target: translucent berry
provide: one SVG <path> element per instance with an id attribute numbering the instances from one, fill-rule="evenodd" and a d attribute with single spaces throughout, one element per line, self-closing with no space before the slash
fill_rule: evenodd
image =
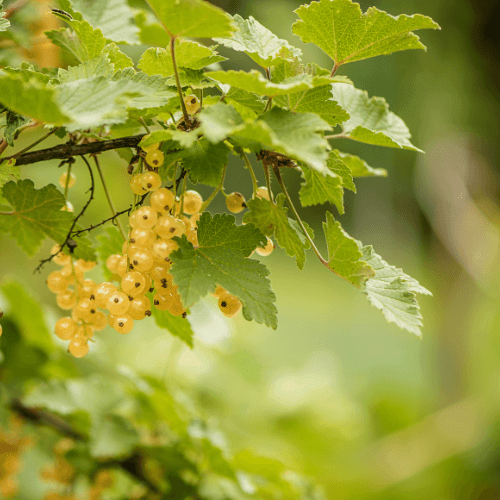
<path id="1" fill-rule="evenodd" d="M 164 214 L 170 211 L 173 207 L 175 203 L 175 197 L 171 190 L 164 188 L 160 188 L 152 193 L 150 200 L 150 206 L 158 212 Z"/>
<path id="2" fill-rule="evenodd" d="M 154 228 L 156 232 L 161 238 L 170 239 L 177 236 L 178 237 L 182 236 L 186 231 L 186 225 L 181 220 L 167 214 L 160 217 L 157 223 Z"/>
<path id="3" fill-rule="evenodd" d="M 273 241 L 269 238 L 267 238 L 267 243 L 265 247 L 264 248 L 260 247 L 257 247 L 256 250 L 257 253 L 262 256 L 267 256 L 271 254 L 274 249 L 274 245 Z"/>
<path id="4" fill-rule="evenodd" d="M 134 320 L 143 320 L 146 316 L 151 314 L 151 304 L 149 298 L 143 295 L 141 295 L 134 298 L 130 303 L 129 308 L 127 312 Z"/>
<path id="5" fill-rule="evenodd" d="M 98 311 L 95 315 L 92 321 L 92 327 L 94 331 L 102 331 L 107 325 L 107 318 L 105 314 L 101 311 Z"/>
<path id="6" fill-rule="evenodd" d="M 93 261 L 86 261 L 82 259 L 78 259 L 75 263 L 75 267 L 85 272 L 88 272 L 94 269 L 97 264 L 97 262 Z"/>
<path id="7" fill-rule="evenodd" d="M 152 229 L 146 228 L 142 228 L 138 227 L 140 228 L 135 228 L 131 231 L 130 236 L 130 243 L 137 245 L 138 247 L 142 247 L 149 248 L 153 244 L 156 239 L 156 233 Z"/>
<path id="8" fill-rule="evenodd" d="M 111 314 L 116 315 L 122 315 L 126 313 L 129 307 L 130 300 L 126 294 L 118 291 L 111 294 L 108 299 L 107 304 L 107 308 Z"/>
<path id="9" fill-rule="evenodd" d="M 88 354 L 89 350 L 88 341 L 80 339 L 76 339 L 71 341 L 70 342 L 68 348 L 69 353 L 76 358 L 81 358 Z"/>
<path id="10" fill-rule="evenodd" d="M 73 336 L 73 340 L 78 340 L 78 339 L 87 341 L 87 340 L 92 338 L 94 335 L 94 330 L 92 326 L 90 325 L 82 325 L 77 327 L 77 330 L 74 337 Z"/>
<path id="11" fill-rule="evenodd" d="M 201 106 L 198 98 L 196 95 L 192 94 L 184 97 L 184 101 L 186 108 L 187 112 L 191 115 L 197 112 Z"/>
<path id="12" fill-rule="evenodd" d="M 201 216 L 201 213 L 198 213 L 194 214 L 190 217 L 190 221 L 191 227 L 195 229 L 197 228 L 197 224 Z"/>
<path id="13" fill-rule="evenodd" d="M 131 253 L 129 257 L 134 270 L 143 273 L 147 271 L 152 267 L 154 263 L 154 259 L 150 251 L 146 249 L 141 248 L 141 249 L 135 251 Z"/>
<path id="14" fill-rule="evenodd" d="M 160 280 L 154 280 L 154 286 L 156 293 L 165 296 L 170 295 L 177 291 L 177 286 L 173 284 L 173 279 L 171 275 L 167 278 L 163 278 Z"/>
<path id="15" fill-rule="evenodd" d="M 74 212 L 74 208 L 70 201 L 66 201 L 65 205 L 61 208 L 61 211 L 64 211 L 72 213 Z"/>
<path id="16" fill-rule="evenodd" d="M 156 168 L 160 167 L 163 164 L 164 160 L 164 155 L 162 151 L 158 150 L 153 150 L 146 153 L 146 161 L 151 167 Z"/>
<path id="17" fill-rule="evenodd" d="M 138 228 L 149 229 L 153 227 L 156 223 L 158 219 L 157 213 L 155 209 L 149 206 L 142 206 L 135 212 L 138 226 Z"/>
<path id="18" fill-rule="evenodd" d="M 129 314 L 124 314 L 120 315 L 117 315 L 113 323 L 113 327 L 118 333 L 125 334 L 129 333 L 133 329 L 134 321 Z"/>
<path id="19" fill-rule="evenodd" d="M 70 340 L 74 335 L 77 329 L 77 325 L 75 321 L 71 318 L 67 317 L 64 317 L 59 319 L 56 323 L 54 331 L 55 335 L 62 340 Z"/>
<path id="20" fill-rule="evenodd" d="M 129 226 L 133 228 L 135 228 L 139 227 L 138 222 L 137 211 L 133 212 L 132 212 L 129 217 Z"/>
<path id="21" fill-rule="evenodd" d="M 161 294 L 157 292 L 154 296 L 153 299 L 153 303 L 156 308 L 157 309 L 161 311 L 167 311 L 172 301 L 172 295 L 165 294 Z"/>
<path id="22" fill-rule="evenodd" d="M 83 298 L 91 298 L 92 294 L 93 296 L 95 291 L 97 285 L 94 281 L 89 279 L 85 279 L 80 281 L 77 287 L 78 295 L 80 299 Z"/>
<path id="23" fill-rule="evenodd" d="M 117 274 L 122 277 L 125 275 L 128 270 L 128 259 L 127 255 L 123 255 L 125 256 L 120 257 L 116 267 L 116 274 Z"/>
<path id="24" fill-rule="evenodd" d="M 157 150 L 159 149 L 160 145 L 160 143 L 155 143 L 148 146 L 142 146 L 141 144 L 141 149 L 146 152 Z M 146 135 L 143 139 L 143 140 L 146 139 Z"/>
<path id="25" fill-rule="evenodd" d="M 146 282 L 144 275 L 139 272 L 135 271 L 131 271 L 126 274 L 122 279 L 121 284 L 122 291 L 129 296 L 135 297 L 136 296 L 146 292 L 145 288 Z"/>
<path id="26" fill-rule="evenodd" d="M 226 199 L 226 205 L 229 211 L 233 213 L 239 213 L 243 211 L 246 207 L 245 198 L 241 193 L 237 192 L 232 192 Z"/>
<path id="27" fill-rule="evenodd" d="M 170 275 L 169 271 L 170 265 L 169 266 L 166 262 L 164 263 L 155 263 L 149 272 L 151 278 L 155 281 L 159 281 L 163 279 L 167 279 Z"/>
<path id="28" fill-rule="evenodd" d="M 117 265 L 121 257 L 119 254 L 112 254 L 107 258 L 106 262 L 106 266 L 111 273 L 116 274 L 117 270 L 116 271 Z"/>
<path id="29" fill-rule="evenodd" d="M 186 237 L 190 243 L 194 246 L 198 246 L 199 245 L 198 240 L 197 231 L 196 229 L 188 228 L 186 232 Z"/>
<path id="30" fill-rule="evenodd" d="M 268 187 L 259 187 L 256 192 L 256 196 L 259 198 L 263 198 L 269 200 L 270 200 L 269 192 L 267 188 Z"/>
<path id="31" fill-rule="evenodd" d="M 115 285 L 109 282 L 103 282 L 96 287 L 94 291 L 95 300 L 97 307 L 102 308 L 106 308 L 108 299 L 111 294 L 117 291 L 117 289 Z"/>
<path id="32" fill-rule="evenodd" d="M 216 289 L 212 294 L 214 297 L 219 298 L 222 293 L 226 293 L 226 290 L 222 287 L 219 284 Z"/>
<path id="33" fill-rule="evenodd" d="M 241 301 L 236 297 L 226 292 L 221 294 L 218 302 L 219 308 L 224 315 L 224 316 L 232 318 L 238 314 L 242 307 Z"/>
<path id="34" fill-rule="evenodd" d="M 92 322 L 94 317 L 97 312 L 97 307 L 94 300 L 86 298 L 79 301 L 76 305 L 75 309 L 75 313 L 77 317 L 82 319 L 88 322 Z"/>
<path id="35" fill-rule="evenodd" d="M 153 243 L 151 248 L 151 252 L 154 258 L 158 260 L 166 262 L 170 262 L 169 256 L 173 250 L 178 249 L 178 243 L 170 239 L 160 238 Z"/>
<path id="36" fill-rule="evenodd" d="M 183 210 L 185 214 L 192 215 L 198 213 L 201 209 L 203 204 L 203 200 L 201 196 L 197 191 L 189 190 L 185 192 L 183 199 Z"/>
<path id="37" fill-rule="evenodd" d="M 66 290 L 68 285 L 68 281 L 67 277 L 62 274 L 61 271 L 54 271 L 49 274 L 46 282 L 49 289 L 51 291 L 54 293 L 60 293 Z"/>
<path id="38" fill-rule="evenodd" d="M 141 174 L 137 174 L 132 177 L 130 181 L 130 187 L 133 193 L 137 195 L 141 195 L 141 196 L 147 193 L 148 192 L 142 185 L 142 179 Z"/>
<path id="39" fill-rule="evenodd" d="M 179 316 L 183 315 L 186 311 L 178 295 L 174 295 L 174 299 L 170 304 L 168 308 L 168 312 L 174 316 Z"/>
<path id="40" fill-rule="evenodd" d="M 70 173 L 69 178 L 68 180 L 68 174 L 69 173 L 65 172 L 60 176 L 59 181 L 59 185 L 60 183 L 61 187 L 66 188 L 66 185 L 70 188 L 75 184 L 76 180 L 76 176 L 72 173 Z"/>
<path id="41" fill-rule="evenodd" d="M 51 252 L 52 255 L 55 255 L 52 260 L 57 264 L 63 266 L 68 264 L 72 261 L 70 256 L 63 253 L 64 252 L 59 252 L 60 248 L 60 246 L 56 244 L 52 247 Z"/>
<path id="42" fill-rule="evenodd" d="M 56 300 L 58 307 L 64 310 L 71 310 L 76 303 L 77 297 L 76 299 L 76 294 L 72 291 L 68 289 L 56 295 Z"/>

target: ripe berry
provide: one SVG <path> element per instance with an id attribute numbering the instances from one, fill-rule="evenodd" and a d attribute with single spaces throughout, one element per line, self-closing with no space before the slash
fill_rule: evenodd
<path id="1" fill-rule="evenodd" d="M 186 225 L 179 219 L 167 214 L 160 217 L 157 223 L 154 228 L 156 232 L 161 238 L 170 239 L 177 236 L 179 237 L 186 233 Z"/>
<path id="2" fill-rule="evenodd" d="M 149 273 L 151 277 L 154 281 L 159 281 L 163 279 L 167 279 L 170 275 L 169 272 L 169 268 L 170 266 L 163 263 L 155 263 L 149 272 Z"/>
<path id="3" fill-rule="evenodd" d="M 155 150 L 159 149 L 160 143 L 155 143 L 148 146 L 141 146 L 141 149 L 146 152 L 154 151 Z M 145 138 L 144 136 L 143 141 Z"/>
<path id="4" fill-rule="evenodd" d="M 78 259 L 75 263 L 75 267 L 84 272 L 92 271 L 97 264 L 97 262 L 91 261 L 86 261 L 82 259 Z"/>
<path id="5" fill-rule="evenodd" d="M 149 248 L 154 242 L 156 238 L 156 234 L 152 229 L 144 228 L 135 228 L 131 231 L 130 238 L 130 242 L 140 247 Z"/>
<path id="6" fill-rule="evenodd" d="M 146 281 L 144 275 L 139 272 L 135 271 L 131 271 L 126 274 L 122 279 L 121 283 L 121 287 L 124 293 L 130 296 L 134 297 L 140 295 L 145 291 Z"/>
<path id="7" fill-rule="evenodd" d="M 51 292 L 56 293 L 60 293 L 66 290 L 68 285 L 68 281 L 66 277 L 59 271 L 54 271 L 49 274 L 46 282 L 48 287 Z"/>
<path id="8" fill-rule="evenodd" d="M 226 290 L 222 287 L 219 284 L 212 294 L 214 297 L 219 298 L 222 293 L 226 293 Z"/>
<path id="9" fill-rule="evenodd" d="M 127 255 L 121 256 L 118 262 L 116 268 L 116 274 L 117 274 L 122 277 L 125 275 L 128 269 L 128 259 Z"/>
<path id="10" fill-rule="evenodd" d="M 77 317 L 83 319 L 83 320 L 91 323 L 97 311 L 97 307 L 95 301 L 85 298 L 78 302 L 74 310 Z"/>
<path id="11" fill-rule="evenodd" d="M 257 247 L 256 250 L 257 253 L 262 256 L 267 256 L 271 254 L 274 249 L 274 245 L 273 241 L 269 238 L 267 238 L 267 243 L 265 247 L 264 248 L 260 247 Z"/>
<path id="12" fill-rule="evenodd" d="M 150 200 L 150 206 L 158 212 L 165 214 L 171 210 L 175 203 L 175 197 L 173 193 L 169 189 L 165 188 L 160 188 L 152 193 Z"/>
<path id="13" fill-rule="evenodd" d="M 193 114 L 197 112 L 200 107 L 200 102 L 196 95 L 192 94 L 194 95 L 189 95 L 184 97 L 184 101 L 186 108 L 187 112 L 192 115 Z"/>
<path id="14" fill-rule="evenodd" d="M 221 294 L 218 302 L 219 308 L 224 315 L 231 318 L 237 315 L 241 309 L 242 305 L 240 300 L 236 297 L 226 292 Z"/>
<path id="15" fill-rule="evenodd" d="M 158 217 L 156 210 L 149 206 L 142 206 L 135 212 L 135 216 L 137 220 L 138 228 L 146 229 L 150 229 L 157 223 Z"/>
<path id="16" fill-rule="evenodd" d="M 85 340 L 77 339 L 70 341 L 68 348 L 69 353 L 73 355 L 74 357 L 79 358 L 84 357 L 87 353 L 88 355 L 89 349 L 88 342 Z"/>
<path id="17" fill-rule="evenodd" d="M 134 320 L 140 320 L 144 319 L 148 312 L 151 313 L 151 304 L 149 298 L 143 295 L 141 295 L 134 298 L 134 300 L 130 302 L 129 308 L 127 312 Z"/>
<path id="18" fill-rule="evenodd" d="M 178 243 L 170 239 L 159 238 L 152 244 L 151 251 L 154 258 L 160 261 L 166 262 L 170 262 L 169 258 L 168 258 L 171 252 L 178 249 Z"/>
<path id="19" fill-rule="evenodd" d="M 237 192 L 232 192 L 226 199 L 226 205 L 229 211 L 233 213 L 239 213 L 246 208 L 245 198 L 242 194 Z"/>
<path id="20" fill-rule="evenodd" d="M 102 331 L 107 325 L 107 318 L 105 314 L 101 311 L 98 311 L 95 315 L 92 321 L 92 327 L 94 331 Z"/>
<path id="21" fill-rule="evenodd" d="M 150 251 L 146 249 L 141 248 L 132 252 L 129 257 L 134 270 L 138 271 L 142 273 L 149 271 L 153 265 L 154 261 L 153 257 Z"/>
<path id="22" fill-rule="evenodd" d="M 125 334 L 129 333 L 133 329 L 134 321 L 129 314 L 122 314 L 116 316 L 113 323 L 113 327 L 118 333 Z"/>
<path id="23" fill-rule="evenodd" d="M 59 319 L 56 323 L 55 327 L 54 332 L 61 340 L 70 340 L 74 335 L 77 329 L 77 325 L 75 321 L 71 318 L 67 317 L 64 317 Z"/>
<path id="24" fill-rule="evenodd" d="M 66 290 L 56 295 L 56 300 L 57 304 L 61 309 L 66 310 L 71 310 L 76 303 L 76 294 L 72 291 L 66 288 Z"/>
<path id="25" fill-rule="evenodd" d="M 203 200 L 201 196 L 197 191 L 189 190 L 185 192 L 183 199 L 183 210 L 185 214 L 192 215 L 198 213 L 201 209 L 203 204 Z"/>
<path id="26" fill-rule="evenodd" d="M 126 313 L 129 307 L 130 300 L 126 294 L 118 291 L 111 294 L 108 299 L 107 304 L 107 308 L 111 314 L 116 315 L 122 315 Z"/>
<path id="27" fill-rule="evenodd" d="M 267 187 L 259 187 L 256 192 L 256 196 L 259 198 L 263 198 L 269 200 L 270 200 L 270 196 Z"/>
<path id="28" fill-rule="evenodd" d="M 142 185 L 142 178 L 141 174 L 137 174 L 132 177 L 130 181 L 130 187 L 133 193 L 137 195 L 141 195 L 141 196 L 146 193 L 147 193 L 147 191 Z"/>
<path id="29" fill-rule="evenodd" d="M 74 212 L 74 208 L 70 201 L 66 201 L 65 205 L 61 208 L 61 211 L 64 211 L 72 213 Z"/>
<path id="30" fill-rule="evenodd" d="M 97 307 L 102 308 L 106 308 L 108 299 L 111 294 L 117 291 L 117 289 L 115 285 L 109 282 L 103 282 L 96 287 L 94 294 L 95 300 Z"/>
<path id="31" fill-rule="evenodd" d="M 93 295 L 97 285 L 94 281 L 89 279 L 85 279 L 85 280 L 80 281 L 77 287 L 78 294 L 80 299 L 83 298 L 89 298 Z"/>
<path id="32" fill-rule="evenodd" d="M 60 248 L 60 246 L 56 244 L 52 247 L 51 252 L 52 255 L 55 255 L 52 260 L 57 264 L 63 266 L 68 264 L 72 261 L 70 256 L 63 253 L 64 252 L 59 252 Z"/>
<path id="33" fill-rule="evenodd" d="M 108 257 L 106 261 L 106 266 L 111 273 L 116 274 L 117 272 L 117 265 L 121 257 L 123 257 L 118 254 L 113 254 Z"/>
<path id="34" fill-rule="evenodd" d="M 160 167 L 163 164 L 164 160 L 164 154 L 159 150 L 153 150 L 146 153 L 146 161 L 151 167 L 156 168 Z"/>
<path id="35" fill-rule="evenodd" d="M 75 184 L 76 180 L 76 176 L 72 173 L 70 173 L 69 179 L 68 181 L 68 176 L 67 172 L 65 172 L 60 176 L 59 181 L 59 185 L 60 183 L 61 187 L 66 188 L 66 183 L 68 183 L 68 187 L 70 188 Z"/>

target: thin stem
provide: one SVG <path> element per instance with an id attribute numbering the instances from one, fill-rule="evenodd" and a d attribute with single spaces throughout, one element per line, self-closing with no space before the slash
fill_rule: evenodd
<path id="1" fill-rule="evenodd" d="M 8 146 L 8 144 L 6 140 L 4 138 L 0 144 L 0 154 L 2 154 Z"/>
<path id="2" fill-rule="evenodd" d="M 64 198 L 67 199 L 69 187 L 70 177 L 71 175 L 72 163 L 69 163 L 68 165 L 66 182 L 65 185 Z"/>
<path id="3" fill-rule="evenodd" d="M 274 197 L 272 196 L 271 183 L 269 168 L 268 164 L 264 161 L 263 162 L 263 166 L 265 175 L 267 190 L 268 188 L 269 197 L 272 203 L 274 203 Z"/>
<path id="4" fill-rule="evenodd" d="M 223 170 L 222 177 L 221 181 L 219 185 L 212 193 L 208 199 L 204 202 L 200 211 L 202 212 L 205 211 L 220 190 L 224 193 L 223 188 L 227 166 L 227 164 L 225 164 Z"/>
<path id="5" fill-rule="evenodd" d="M 305 227 L 298 213 L 295 208 L 284 183 L 279 168 L 275 168 L 274 172 L 284 194 L 286 198 L 288 204 L 301 228 L 304 235 L 310 244 L 314 252 L 320 261 L 327 267 L 334 272 L 336 272 L 328 266 L 328 263 L 323 257 L 317 248 Z"/>
<path id="6" fill-rule="evenodd" d="M 269 97 L 265 107 L 264 112 L 265 114 L 272 106 L 272 97 Z"/>
<path id="7" fill-rule="evenodd" d="M 341 133 L 337 134 L 324 136 L 325 139 L 335 139 L 344 138 L 348 138 L 348 136 L 344 133 Z"/>
<path id="8" fill-rule="evenodd" d="M 330 77 L 333 77 L 335 74 L 340 65 L 336 63 L 333 68 L 330 74 Z"/>
<path id="9" fill-rule="evenodd" d="M 106 197 L 113 216 L 116 216 L 116 211 L 111 197 L 104 178 L 97 156 L 93 155 L 94 161 L 101 180 Z M 116 218 L 117 226 L 124 240 L 126 240 L 126 236 L 120 221 L 118 218 Z"/>
<path id="10" fill-rule="evenodd" d="M 20 151 L 14 155 L 12 157 L 16 158 L 22 154 L 30 150 L 35 146 L 37 145 L 43 141 L 59 129 L 59 127 L 53 129 L 48 133 L 25 148 Z"/>
<path id="11" fill-rule="evenodd" d="M 180 212 L 178 213 L 182 214 L 183 212 L 184 204 L 184 200 L 187 184 L 187 177 L 184 177 L 183 181 L 183 185 L 181 193 L 181 199 Z"/>
<path id="12" fill-rule="evenodd" d="M 145 121 L 141 116 L 138 120 L 143 126 L 148 134 L 152 133 L 151 132 L 151 131 L 145 122 Z"/>
<path id="13" fill-rule="evenodd" d="M 255 174 L 248 157 L 244 151 L 243 148 L 239 147 L 238 151 L 243 160 L 245 161 L 246 167 L 249 171 L 252 179 L 253 189 L 253 196 L 251 197 L 255 197 L 257 192 L 258 186 L 257 180 Z"/>
<path id="14" fill-rule="evenodd" d="M 170 48 L 172 60 L 173 67 L 176 81 L 177 88 L 181 104 L 181 108 L 183 113 L 184 119 L 189 124 L 189 117 L 184 101 L 183 97 L 182 88 L 180 82 L 177 66 L 175 55 L 175 43 L 176 37 L 171 37 L 170 42 Z"/>

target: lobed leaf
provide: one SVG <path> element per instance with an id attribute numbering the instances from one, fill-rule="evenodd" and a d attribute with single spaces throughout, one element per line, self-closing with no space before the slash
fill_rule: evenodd
<path id="1" fill-rule="evenodd" d="M 351 0 L 320 0 L 300 7 L 295 11 L 300 18 L 292 27 L 293 33 L 301 38 L 304 43 L 313 43 L 319 47 L 334 60 L 336 66 L 376 56 L 390 54 L 397 51 L 412 49 L 426 49 L 419 39 L 412 31 L 420 29 L 440 29 L 439 25 L 428 17 L 418 14 L 411 16 L 402 15 L 395 17 L 372 6 L 363 14 L 359 5 Z"/>
<path id="2" fill-rule="evenodd" d="M 388 175 L 386 170 L 381 168 L 373 168 L 368 165 L 365 161 L 354 155 L 347 154 L 334 149 L 331 152 L 341 158 L 343 163 L 348 167 L 351 173 L 352 177 L 357 177 L 380 176 L 385 177 Z"/>
<path id="3" fill-rule="evenodd" d="M 177 337 L 188 345 L 192 349 L 194 346 L 194 333 L 189 322 L 188 318 L 184 318 L 181 316 L 177 317 L 172 315 L 167 311 L 161 311 L 154 307 L 152 309 L 152 315 L 154 318 L 157 325 L 161 328 L 168 330 L 172 335 Z"/>
<path id="4" fill-rule="evenodd" d="M 403 120 L 391 111 L 385 99 L 378 97 L 369 98 L 367 92 L 357 89 L 354 86 L 336 82 L 332 87 L 332 97 L 350 114 L 350 119 L 343 123 L 343 135 L 357 141 L 375 145 L 413 150 L 421 152 L 422 151 L 410 143 L 411 135 Z"/>
<path id="5" fill-rule="evenodd" d="M 3 161 L 0 165 L 0 194 L 1 192 L 1 188 L 8 182 L 14 179 L 11 178 L 19 179 L 21 175 L 20 168 L 14 164 L 11 164 L 7 161 Z"/>
<path id="6" fill-rule="evenodd" d="M 270 287 L 267 268 L 258 261 L 247 258 L 258 245 L 265 246 L 265 239 L 260 231 L 252 224 L 244 226 L 235 226 L 235 217 L 225 214 L 217 214 L 212 217 L 208 212 L 204 212 L 198 223 L 198 239 L 199 245 L 196 249 L 185 238 L 177 239 L 180 248 L 171 254 L 172 265 L 171 272 L 177 285 L 184 305 L 189 306 L 208 293 L 214 291 L 218 284 L 241 300 L 245 319 L 264 323 L 273 328 L 277 327 L 276 308 L 274 304 L 275 296 Z"/>
<path id="7" fill-rule="evenodd" d="M 201 0 L 147 0 L 157 17 L 164 26 L 170 37 L 182 37 L 205 38 L 224 37 L 230 35 L 234 29 L 231 17 L 221 9 Z"/>

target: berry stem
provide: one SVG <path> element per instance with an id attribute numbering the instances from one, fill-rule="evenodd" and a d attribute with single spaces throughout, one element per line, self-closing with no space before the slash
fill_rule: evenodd
<path id="1" fill-rule="evenodd" d="M 68 165 L 66 182 L 65 184 L 64 197 L 67 201 L 68 192 L 69 188 L 70 177 L 71 175 L 72 164 L 71 161 Z"/>
<path id="2" fill-rule="evenodd" d="M 126 240 L 125 232 L 124 232 L 123 228 L 119 219 L 108 189 L 98 160 L 96 155 L 93 155 L 93 158 L 102 183 L 106 198 L 107 198 L 108 204 L 114 217 L 116 217 L 117 226 L 124 240 Z"/>
<path id="3" fill-rule="evenodd" d="M 274 168 L 273 170 L 280 185 L 283 193 L 285 196 L 288 204 L 290 208 L 294 214 L 295 218 L 300 226 L 304 235 L 310 244 L 314 252 L 322 264 L 323 264 L 329 269 L 334 272 L 336 272 L 328 266 L 328 262 L 324 259 L 305 227 L 289 195 L 285 185 L 281 176 L 280 168 Z"/>
<path id="4" fill-rule="evenodd" d="M 173 67 L 176 81 L 177 88 L 180 100 L 182 110 L 185 122 L 189 124 L 189 116 L 184 102 L 183 95 L 178 72 L 176 60 L 175 55 L 175 44 L 176 36 L 170 38 L 170 49 L 172 60 Z"/>
<path id="5" fill-rule="evenodd" d="M 268 164 L 264 161 L 263 162 L 263 167 L 266 181 L 266 185 L 268 190 L 269 196 L 271 203 L 274 203 L 274 198 L 272 194 L 271 185 L 271 181 Z"/>
<path id="6" fill-rule="evenodd" d="M 138 120 L 143 126 L 148 134 L 152 133 L 151 132 L 151 131 L 145 122 L 145 121 L 141 116 Z"/>
<path id="7" fill-rule="evenodd" d="M 226 196 L 224 192 L 223 187 L 225 177 L 227 166 L 227 164 L 225 164 L 223 170 L 222 177 L 221 181 L 219 185 L 212 193 L 209 197 L 203 204 L 200 211 L 201 212 L 205 211 L 209 205 L 213 200 L 219 191 L 220 189 L 225 196 Z"/>
<path id="8" fill-rule="evenodd" d="M 253 189 L 253 196 L 251 197 L 255 197 L 257 192 L 258 186 L 257 180 L 255 174 L 248 157 L 241 146 L 237 150 L 240 154 L 241 158 L 245 161 L 246 167 L 249 171 L 252 179 Z"/>

